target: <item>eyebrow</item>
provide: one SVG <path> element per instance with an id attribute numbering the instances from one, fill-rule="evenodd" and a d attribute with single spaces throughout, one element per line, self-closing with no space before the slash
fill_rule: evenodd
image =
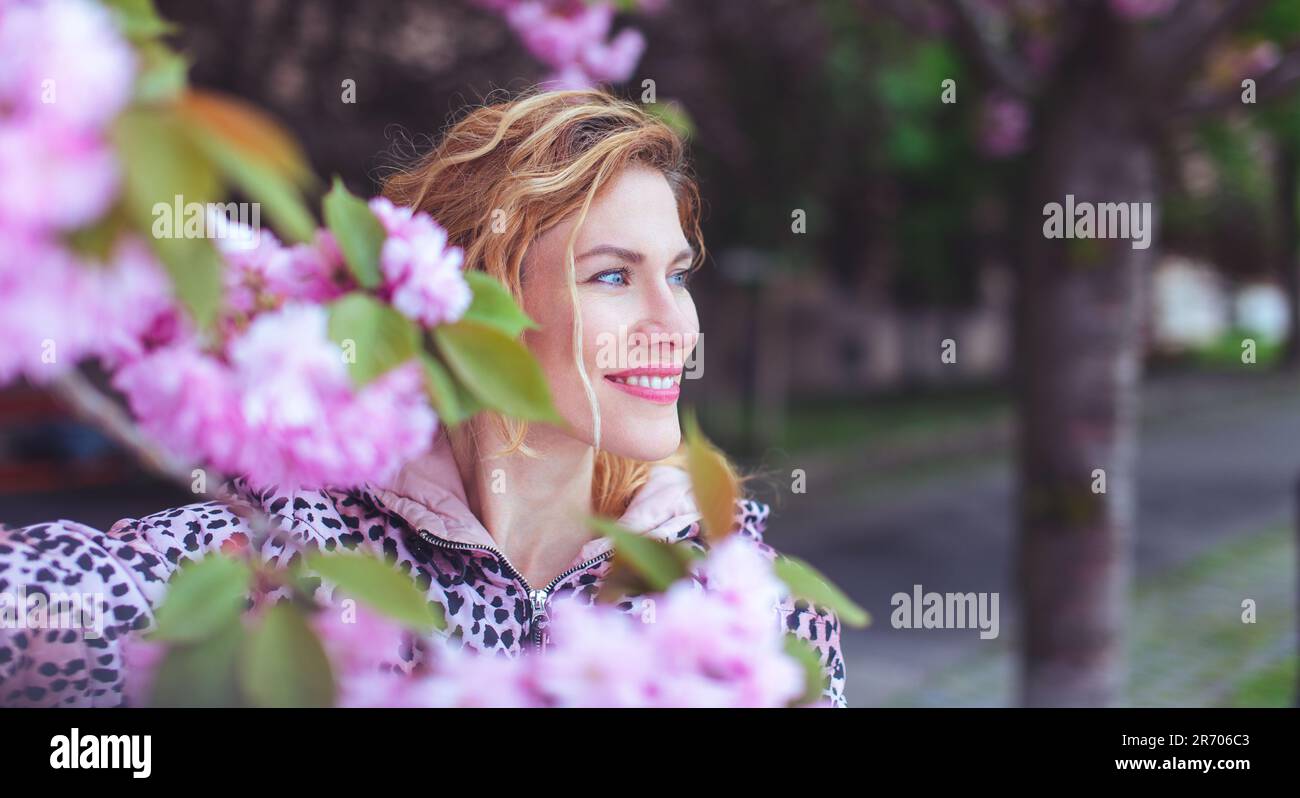
<path id="1" fill-rule="evenodd" d="M 601 255 L 610 255 L 630 263 L 638 264 L 644 261 L 644 255 L 639 252 L 611 245 L 599 245 L 578 256 L 575 260 L 580 261 L 586 258 Z M 688 246 L 677 254 L 670 263 L 674 264 L 686 259 L 693 259 L 695 252 L 693 248 Z"/>

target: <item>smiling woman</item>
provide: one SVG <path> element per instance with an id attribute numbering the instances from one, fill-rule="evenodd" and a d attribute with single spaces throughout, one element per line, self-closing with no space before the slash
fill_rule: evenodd
<path id="1" fill-rule="evenodd" d="M 699 322 L 687 280 L 703 259 L 698 194 L 677 135 L 642 110 L 596 90 L 528 94 L 512 101 L 471 109 L 424 160 L 391 176 L 371 209 L 394 230 L 427 213 L 447 230 L 404 247 L 415 274 L 460 276 L 442 244 L 462 248 L 464 271 L 485 273 L 505 285 L 532 320 L 521 335 L 549 388 L 558 418 L 528 423 L 486 410 L 438 432 L 431 448 L 381 483 L 310 490 L 291 484 L 267 487 L 236 480 L 220 500 L 119 521 L 107 534 L 67 521 L 9 531 L 0 550 L 0 591 L 15 574 L 22 584 L 68 578 L 112 598 L 112 617 L 120 622 L 95 641 L 0 633 L 0 697 L 11 703 L 111 705 L 133 694 L 127 669 L 135 649 L 119 645 L 127 631 L 145 627 L 179 564 L 218 551 L 242 551 L 260 538 L 249 519 L 261 515 L 315 549 L 379 553 L 413 579 L 428 603 L 440 608 L 446 627 L 414 640 L 369 640 L 363 655 L 407 674 L 426 661 L 430 644 L 451 639 L 469 651 L 513 655 L 550 648 L 550 602 L 557 597 L 592 605 L 616 568 L 613 541 L 592 531 L 591 516 L 615 517 L 626 531 L 681 548 L 683 563 L 731 530 L 737 543 L 774 559 L 762 536 L 769 508 L 751 500 L 700 502 L 709 514 L 704 526 L 683 461 L 677 403 L 686 362 L 699 340 Z M 818 654 L 827 704 L 844 706 L 839 620 L 832 610 L 749 588 L 741 604 L 758 602 L 770 643 L 783 630 L 807 641 Z M 802 679 L 776 641 L 775 653 L 785 661 L 772 670 L 757 647 L 726 654 L 737 699 L 702 693 L 680 701 L 781 705 L 798 696 Z M 678 609 L 689 629 L 664 628 L 688 642 L 731 633 Z M 646 620 L 646 601 L 625 590 L 618 609 Z M 298 555 L 267 544 L 264 557 L 292 562 Z M 700 572 L 695 586 L 739 590 Z M 98 665 L 88 677 L 78 671 L 91 656 Z"/>
<path id="2" fill-rule="evenodd" d="M 439 145 L 418 163 L 389 177 L 384 196 L 439 219 L 465 254 L 466 269 L 481 269 L 506 284 L 537 326 L 524 332 L 524 341 L 541 366 L 564 425 L 529 424 L 487 413 L 449 432 L 450 446 L 467 508 L 527 584 L 599 583 L 607 574 L 586 556 L 593 551 L 592 533 L 581 521 L 592 513 L 618 518 L 638 532 L 680 512 L 699 519 L 677 454 L 682 439 L 677 406 L 685 365 L 699 339 L 699 319 L 687 283 L 706 253 L 700 229 L 700 197 L 679 136 L 641 109 L 597 90 L 529 94 L 509 102 L 476 108 L 449 128 Z M 790 604 L 778 612 L 788 629 L 808 637 L 821 652 L 831 700 L 841 704 L 844 670 L 838 637 L 839 622 L 832 611 Z M 737 516 L 745 533 L 759 539 L 768 508 L 742 500 Z M 699 539 L 697 520 L 668 539 Z M 407 475 L 429 471 L 419 461 L 406 468 Z M 420 503 L 417 486 L 402 498 Z M 446 456 L 436 450 L 426 461 Z"/>

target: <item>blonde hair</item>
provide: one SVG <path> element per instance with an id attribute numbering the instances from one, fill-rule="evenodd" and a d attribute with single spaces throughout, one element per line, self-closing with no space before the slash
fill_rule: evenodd
<path id="1" fill-rule="evenodd" d="M 573 308 L 574 357 L 592 410 L 595 460 L 591 500 L 596 513 L 618 517 L 648 477 L 652 463 L 621 457 L 600 449 L 600 419 L 593 388 L 581 357 L 582 327 L 574 278 L 574 247 L 576 236 L 598 191 L 627 165 L 644 165 L 663 173 L 677 199 L 680 224 L 696 254 L 694 266 L 704 259 L 698 187 L 690 171 L 682 141 L 672 129 L 637 106 L 598 90 L 539 92 L 534 90 L 508 101 L 476 106 L 449 127 L 431 153 L 385 179 L 382 193 L 393 202 L 427 212 L 447 230 L 451 242 L 465 249 L 465 268 L 481 270 L 503 282 L 522 306 L 522 271 L 527 252 L 538 237 L 575 212 L 578 221 L 566 245 L 565 259 Z M 480 457 L 474 421 L 450 432 L 454 454 L 461 464 Z M 508 444 L 502 454 L 518 451 L 533 455 L 524 444 L 527 424 L 490 413 Z"/>

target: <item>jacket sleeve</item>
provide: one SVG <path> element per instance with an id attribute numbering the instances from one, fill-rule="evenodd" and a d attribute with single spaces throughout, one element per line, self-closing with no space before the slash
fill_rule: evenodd
<path id="1" fill-rule="evenodd" d="M 846 708 L 845 688 L 846 680 L 845 664 L 840 641 L 840 621 L 836 613 L 828 608 L 818 607 L 805 601 L 786 598 L 777 609 L 780 622 L 786 631 L 809 643 L 818 655 L 821 662 L 825 687 L 822 696 L 824 704 L 838 708 Z M 766 504 L 750 500 L 741 500 L 737 506 L 737 532 L 755 541 L 761 550 L 774 559 L 778 553 L 762 539 L 770 509 Z"/>
<path id="2" fill-rule="evenodd" d="M 239 536 L 247 533 L 241 519 L 223 504 L 212 502 L 167 510 L 139 519 L 123 519 L 106 532 L 68 520 L 0 531 L 0 706 L 115 706 L 122 703 L 123 677 L 121 638 L 133 631 L 151 627 L 154 607 L 165 591 L 167 581 L 183 559 L 196 559 L 213 550 L 240 543 Z"/>

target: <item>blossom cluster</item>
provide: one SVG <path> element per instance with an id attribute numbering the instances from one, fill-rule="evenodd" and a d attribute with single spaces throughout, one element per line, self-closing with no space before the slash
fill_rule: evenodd
<path id="1" fill-rule="evenodd" d="M 135 341 L 155 329 L 168 310 L 169 287 L 145 246 L 137 240 L 118 241 L 110 256 L 115 269 L 65 246 L 62 237 L 95 221 L 107 211 L 117 196 L 121 175 L 108 138 L 109 125 L 130 100 L 136 59 L 105 9 L 86 0 L 50 0 L 6 2 L 0 20 L 0 174 L 4 175 L 4 191 L 0 193 L 0 340 L 7 342 L 0 354 L 0 385 L 23 376 L 41 383 L 66 371 L 80 359 L 97 356 L 113 362 L 135 350 Z"/>
<path id="2" fill-rule="evenodd" d="M 118 371 L 114 383 L 127 398 L 143 429 L 179 457 L 208 462 L 220 471 L 244 475 L 252 485 L 292 485 L 307 488 L 385 480 L 404 463 L 424 453 L 431 444 L 438 419 L 425 397 L 420 366 L 411 360 L 358 389 L 351 384 L 343 351 L 329 336 L 326 303 L 358 288 L 330 231 L 320 230 L 312 243 L 286 247 L 268 230 L 256 231 L 231 224 L 231 235 L 218 240 L 226 262 L 220 344 L 214 349 L 191 337 L 154 350 Z M 431 218 L 377 198 L 369 204 L 387 230 L 381 256 L 384 278 L 380 293 L 401 312 L 427 326 L 456 321 L 469 306 L 471 292 L 460 270 L 461 250 L 448 246 L 445 232 Z"/>
<path id="3" fill-rule="evenodd" d="M 735 536 L 716 546 L 691 578 L 676 581 L 664 594 L 635 598 L 642 610 L 628 614 L 611 604 L 583 604 L 573 599 L 557 602 L 549 628 L 551 643 L 543 653 L 514 657 L 474 653 L 450 644 L 434 644 L 427 663 L 410 675 L 394 665 L 395 653 L 410 642 L 402 626 L 356 602 L 337 602 L 312 616 L 312 625 L 329 659 L 336 686 L 339 707 L 784 707 L 804 696 L 806 672 L 784 649 L 785 636 L 774 610 L 788 590 L 773 572 L 770 561 L 748 540 Z M 136 705 L 147 702 L 154 674 L 165 650 L 161 644 L 131 636 L 122 642 L 129 673 L 128 700 Z"/>
<path id="4" fill-rule="evenodd" d="M 131 103 L 137 58 L 107 9 L 89 0 L 4 0 L 0 24 L 0 168 L 6 189 L 0 195 L 0 341 L 0 385 L 24 377 L 39 384 L 61 376 L 82 361 L 97 358 L 107 367 L 140 427 L 163 449 L 183 460 L 246 476 L 253 485 L 288 484 L 307 487 L 381 480 L 429 447 L 438 421 L 425 396 L 420 368 L 413 360 L 356 389 L 351 383 L 343 350 L 329 338 L 326 304 L 358 288 L 330 231 L 321 229 L 311 243 L 285 246 L 269 231 L 243 228 L 221 217 L 212 228 L 235 234 L 216 236 L 223 278 L 215 330 L 199 330 L 174 297 L 172 284 L 144 238 L 122 230 L 101 257 L 84 254 L 68 242 L 109 214 L 120 196 L 123 170 L 110 136 L 114 121 Z M 431 218 L 376 198 L 369 205 L 385 227 L 379 297 L 425 327 L 456 321 L 467 309 L 472 293 L 461 272 L 461 252 Z"/>
<path id="5" fill-rule="evenodd" d="M 550 88 L 563 89 L 586 88 L 599 83 L 625 81 L 630 77 L 645 50 L 645 37 L 635 28 L 625 28 L 611 38 L 610 33 L 614 15 L 613 5 L 609 2 L 586 2 L 582 0 L 477 0 L 478 4 L 501 15 L 529 52 L 552 70 L 544 84 Z M 641 0 L 638 6 L 641 11 L 653 12 L 662 8 L 667 0 Z"/>
<path id="6" fill-rule="evenodd" d="M 352 385 L 339 347 L 327 337 L 327 311 L 320 305 L 295 302 L 259 316 L 220 352 L 204 351 L 191 339 L 160 347 L 124 366 L 114 377 L 114 385 L 124 393 L 143 430 L 178 458 L 205 462 L 223 472 L 244 475 L 252 485 L 293 485 L 307 488 L 328 485 L 352 485 L 389 476 L 402 464 L 426 451 L 436 429 L 437 417 L 426 401 L 419 366 L 412 362 L 394 369 L 358 390 Z"/>
<path id="7" fill-rule="evenodd" d="M 699 581 L 683 578 L 661 595 L 636 597 L 632 614 L 608 604 L 584 604 L 572 599 L 555 602 L 549 627 L 550 643 L 544 654 L 512 658 L 476 654 L 454 647 L 438 647 L 429 674 L 411 676 L 378 670 L 371 661 L 358 662 L 350 652 L 362 647 L 375 652 L 392 640 L 392 625 L 372 619 L 371 627 L 320 626 L 338 676 L 342 706 L 463 707 L 785 707 L 804 694 L 806 673 L 784 650 L 784 635 L 774 611 L 787 589 L 773 573 L 770 562 L 748 541 L 736 535 L 715 547 L 698 571 Z"/>

